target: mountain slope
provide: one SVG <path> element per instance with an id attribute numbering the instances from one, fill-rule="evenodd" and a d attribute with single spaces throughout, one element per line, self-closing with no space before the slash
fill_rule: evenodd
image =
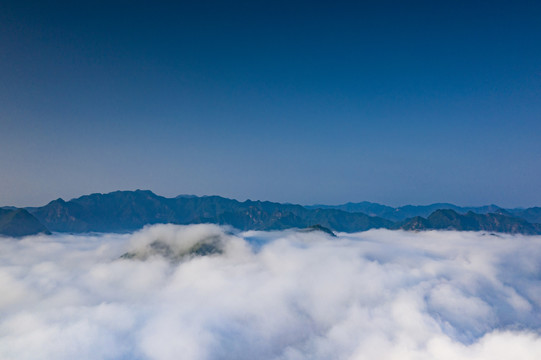
<path id="1" fill-rule="evenodd" d="M 25 209 L 0 209 L 0 235 L 14 237 L 18 237 L 37 234 L 41 233 L 50 234 L 47 228 L 43 226 L 40 222 Z"/>
<path id="2" fill-rule="evenodd" d="M 541 232 L 541 225 L 537 224 L 532 224 L 523 219 L 497 213 L 479 214 L 471 212 L 464 214 L 460 214 L 453 210 L 447 209 L 443 210 L 437 210 L 431 214 L 428 218 L 415 217 L 402 224 L 400 228 L 407 230 L 447 230 L 470 231 L 487 231 L 507 233 L 538 234 Z"/>
<path id="3" fill-rule="evenodd" d="M 352 213 L 331 209 L 319 209 L 311 210 L 298 205 L 276 203 L 265 201 L 249 201 L 242 202 L 217 196 L 196 197 L 188 196 L 181 196 L 174 198 L 165 198 L 148 191 L 136 190 L 138 191 L 119 191 L 106 194 L 90 194 L 67 202 L 61 199 L 53 201 L 43 207 L 31 208 L 32 213 L 52 231 L 67 232 L 124 232 L 138 229 L 147 224 L 164 223 L 184 224 L 199 223 L 207 223 L 228 224 L 242 230 L 275 230 L 295 227 L 304 228 L 318 224 L 335 230 L 352 232 L 382 227 L 390 227 L 394 224 L 388 220 L 359 213 Z"/>
<path id="4" fill-rule="evenodd" d="M 396 208 L 376 203 L 366 202 L 354 203 L 350 202 L 340 205 L 315 205 L 305 206 L 309 209 L 336 209 L 351 212 L 362 212 L 370 215 L 384 218 L 393 221 L 402 221 L 419 216 L 426 218 L 435 211 L 439 210 L 450 209 L 461 214 L 465 214 L 471 211 L 478 214 L 498 213 L 521 218 L 532 223 L 541 223 L 541 207 L 536 207 L 525 209 L 505 209 L 493 204 L 484 206 L 472 207 L 463 207 L 448 203 L 436 203 L 428 205 L 407 205 Z"/>
<path id="5" fill-rule="evenodd" d="M 530 208 L 512 212 L 513 216 L 519 217 L 524 219 L 529 222 L 536 223 L 541 223 L 541 207 L 534 207 Z"/>
<path id="6" fill-rule="evenodd" d="M 308 209 L 331 209 L 340 210 L 348 212 L 359 212 L 364 213 L 371 216 L 378 216 L 388 218 L 389 214 L 392 214 L 395 210 L 395 208 L 381 204 L 364 201 L 357 203 L 350 202 L 340 205 L 321 205 L 323 204 L 304 206 Z"/>
<path id="7" fill-rule="evenodd" d="M 164 204 L 165 198 L 156 195 L 149 191 L 141 191 L 118 191 L 106 194 L 93 194 L 80 197 L 67 202 L 61 199 L 57 199 L 42 207 L 31 209 L 32 214 L 52 231 L 67 232 L 124 232 L 138 229 L 147 224 L 175 222 L 172 210 Z"/>

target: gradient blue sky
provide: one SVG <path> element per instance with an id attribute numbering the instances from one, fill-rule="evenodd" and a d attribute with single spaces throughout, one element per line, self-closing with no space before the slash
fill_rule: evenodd
<path id="1" fill-rule="evenodd" d="M 421 204 L 444 201 L 464 205 L 497 204 L 508 207 L 541 205 L 541 1 L 365 1 L 360 4 L 338 1 L 298 1 L 180 2 L 176 4 L 149 2 L 2 2 L 0 9 L 0 205 L 41 205 L 60 196 L 67 199 L 88 193 L 141 188 L 167 196 L 216 194 L 242 200 L 246 198 L 310 204 L 369 200 L 392 205 Z"/>

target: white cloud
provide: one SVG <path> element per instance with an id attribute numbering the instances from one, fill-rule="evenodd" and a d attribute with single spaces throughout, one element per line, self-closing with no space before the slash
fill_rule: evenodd
<path id="1" fill-rule="evenodd" d="M 294 231 L 233 233 L 230 229 L 209 225 L 180 226 L 156 225 L 131 235 L 112 234 L 85 236 L 63 235 L 29 237 L 22 240 L 1 239 L 0 247 L 0 359 L 288 359 L 539 359 L 541 352 L 541 237 L 460 232 L 412 232 L 377 230 L 331 238 L 320 232 L 300 233 Z M 201 257 L 188 255 L 172 260 L 148 251 L 149 246 L 158 239 L 175 252 L 186 253 L 199 241 L 209 239 L 222 248 L 224 253 Z M 119 258 L 124 252 L 146 252 L 145 260 Z"/>

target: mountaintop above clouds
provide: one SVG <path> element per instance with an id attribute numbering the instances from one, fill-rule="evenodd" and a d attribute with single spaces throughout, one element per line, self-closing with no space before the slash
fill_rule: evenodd
<path id="1" fill-rule="evenodd" d="M 0 208 L 0 235 L 4 235 L 17 237 L 42 233 L 50 234 L 47 228 L 38 220 L 25 209 L 4 209 Z"/>
<path id="2" fill-rule="evenodd" d="M 500 214 L 519 217 L 533 223 L 541 223 L 541 207 L 534 207 L 525 209 L 521 208 L 506 209 L 493 204 L 489 205 L 474 207 L 465 207 L 459 206 L 449 203 L 436 203 L 428 205 L 408 205 L 395 207 L 364 201 L 357 203 L 348 202 L 340 205 L 310 205 L 305 207 L 311 209 L 321 208 L 324 209 L 336 209 L 351 212 L 361 212 L 373 216 L 379 216 L 394 221 L 402 221 L 416 216 L 427 217 L 435 211 L 443 209 L 451 209 L 458 213 L 465 214 L 470 211 L 474 213 L 481 214 L 495 213 Z"/>
<path id="3" fill-rule="evenodd" d="M 30 207 L 23 209 L 7 207 L 0 210 L 0 234 L 10 236 L 21 236 L 51 231 L 76 233 L 95 232 L 130 232 L 141 228 L 146 225 L 164 223 L 183 224 L 211 223 L 232 226 L 241 230 L 281 230 L 291 228 L 310 228 L 323 231 L 356 232 L 377 228 L 413 230 L 434 230 L 488 231 L 508 233 L 541 234 L 541 208 L 537 207 L 526 209 L 504 209 L 494 205 L 478 207 L 460 207 L 452 204 L 442 203 L 423 206 L 408 205 L 396 208 L 370 202 L 350 203 L 335 206 L 321 205 L 306 206 L 249 200 L 243 202 L 218 196 L 178 196 L 174 198 L 165 198 L 147 190 L 117 191 L 105 194 L 95 193 L 66 201 L 60 198 L 40 207 Z"/>

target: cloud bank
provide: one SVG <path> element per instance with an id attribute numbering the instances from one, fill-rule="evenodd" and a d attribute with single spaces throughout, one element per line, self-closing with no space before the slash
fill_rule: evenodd
<path id="1" fill-rule="evenodd" d="M 293 231 L 236 233 L 230 229 L 211 225 L 174 226 L 157 224 L 130 235 L 107 234 L 82 236 L 64 235 L 27 237 L 21 240 L 0 238 L 0 359 L 275 359 L 279 360 L 334 359 L 540 359 L 541 349 L 541 237 L 459 232 L 411 232 L 376 230 L 355 234 L 340 234 L 336 239 L 320 232 L 301 233 Z M 189 250 L 201 242 L 217 245 L 221 251 L 204 256 L 193 255 Z M 156 243 L 167 245 L 168 252 L 156 251 Z M 126 252 L 142 256 L 121 258 Z"/>

